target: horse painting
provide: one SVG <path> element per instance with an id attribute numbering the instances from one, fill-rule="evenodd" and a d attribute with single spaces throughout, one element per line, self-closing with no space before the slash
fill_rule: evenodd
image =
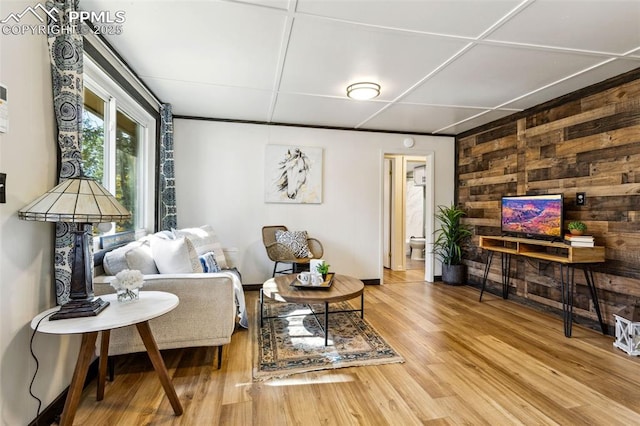
<path id="1" fill-rule="evenodd" d="M 283 160 L 278 163 L 278 168 L 281 172 L 276 184 L 278 191 L 286 194 L 289 199 L 295 200 L 299 193 L 301 187 L 307 182 L 307 178 L 310 170 L 308 157 L 297 147 L 294 151 L 288 150 Z"/>
<path id="2" fill-rule="evenodd" d="M 265 202 L 270 203 L 316 204 L 322 203 L 322 194 L 323 148 L 304 146 L 268 144 L 265 148 L 265 184 L 264 188 Z"/>

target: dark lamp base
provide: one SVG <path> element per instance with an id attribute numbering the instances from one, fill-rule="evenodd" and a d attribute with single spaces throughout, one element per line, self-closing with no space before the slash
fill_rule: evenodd
<path id="1" fill-rule="evenodd" d="M 61 306 L 60 310 L 51 316 L 49 320 L 54 320 L 83 317 L 96 316 L 107 307 L 111 303 L 106 302 L 99 298 L 94 299 L 96 300 L 72 300 Z"/>

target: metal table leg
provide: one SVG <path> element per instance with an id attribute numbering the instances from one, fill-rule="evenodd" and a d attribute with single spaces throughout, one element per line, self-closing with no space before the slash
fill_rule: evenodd
<path id="1" fill-rule="evenodd" d="M 263 311 L 264 299 L 263 290 L 261 287 L 259 294 L 260 315 L 260 326 L 262 329 L 263 325 L 264 315 Z"/>
<path id="2" fill-rule="evenodd" d="M 324 345 L 327 346 L 328 344 L 328 325 L 329 307 L 329 303 L 325 301 L 324 318 L 324 327 L 325 341 Z"/>
<path id="3" fill-rule="evenodd" d="M 583 269 L 587 285 L 590 291 L 591 296 L 601 329 L 602 332 L 605 336 L 607 333 L 607 325 L 603 321 L 600 308 L 599 303 L 597 292 L 593 275 L 593 271 L 590 265 L 585 265 Z"/>
<path id="4" fill-rule="evenodd" d="M 572 331 L 573 306 L 574 272 L 574 268 L 570 265 L 566 265 L 560 264 L 560 272 L 562 296 L 564 333 L 566 337 L 571 337 Z"/>
<path id="5" fill-rule="evenodd" d="M 485 289 L 487 279 L 493 257 L 494 252 L 492 251 L 488 251 L 487 260 L 487 261 L 483 275 L 483 280 L 479 300 L 481 303 L 482 299 L 483 293 Z"/>
<path id="6" fill-rule="evenodd" d="M 502 265 L 502 295 L 503 299 L 508 299 L 510 279 L 510 275 L 511 255 L 507 253 L 502 253 L 502 257 L 501 261 Z"/>

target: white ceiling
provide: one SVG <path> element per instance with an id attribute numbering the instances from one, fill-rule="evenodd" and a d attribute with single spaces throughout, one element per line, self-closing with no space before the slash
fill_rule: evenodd
<path id="1" fill-rule="evenodd" d="M 92 11 L 125 11 L 124 33 L 105 37 L 161 101 L 173 104 L 173 114 L 210 118 L 454 135 L 636 68 L 640 67 L 640 0 L 350 0 L 152 1 L 80 0 L 80 8 Z M 346 98 L 346 86 L 357 81 L 374 81 L 383 86 L 379 97 L 370 101 L 357 101 Z"/>

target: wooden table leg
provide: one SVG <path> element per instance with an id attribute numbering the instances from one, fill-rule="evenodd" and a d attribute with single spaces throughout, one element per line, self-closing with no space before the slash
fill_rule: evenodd
<path id="1" fill-rule="evenodd" d="M 99 401 L 103 400 L 104 396 L 106 375 L 107 371 L 108 357 L 108 351 L 110 336 L 110 330 L 103 330 L 101 336 L 101 345 L 99 363 L 98 380 L 97 387 L 96 400 Z"/>
<path id="2" fill-rule="evenodd" d="M 170 379 L 165 365 L 155 340 L 150 329 L 148 321 L 145 321 L 140 323 L 136 324 L 138 331 L 147 351 L 151 361 L 158 375 L 167 396 L 173 408 L 175 414 L 179 416 L 183 413 L 183 409 L 175 391 L 175 389 Z"/>
<path id="3" fill-rule="evenodd" d="M 60 423 L 61 426 L 71 426 L 73 422 L 81 396 L 88 369 L 95 349 L 95 343 L 97 339 L 98 332 L 83 333 L 80 350 L 72 378 L 67 395 Z"/>

